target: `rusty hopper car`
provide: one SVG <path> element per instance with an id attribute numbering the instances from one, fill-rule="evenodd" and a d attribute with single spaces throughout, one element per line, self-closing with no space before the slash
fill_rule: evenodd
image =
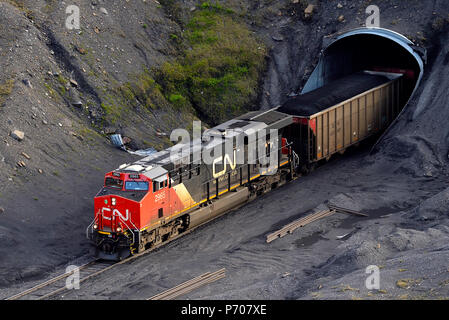
<path id="1" fill-rule="evenodd" d="M 284 136 L 288 137 L 293 143 L 295 151 L 299 156 L 302 166 L 302 170 L 306 172 L 312 168 L 315 163 L 323 159 L 328 159 L 337 152 L 341 153 L 350 146 L 383 130 L 392 122 L 402 109 L 404 102 L 401 93 L 403 89 L 403 75 L 396 73 L 375 72 L 365 71 L 339 79 L 314 91 L 292 98 L 281 107 L 276 110 L 293 116 L 293 124 L 285 129 Z"/>

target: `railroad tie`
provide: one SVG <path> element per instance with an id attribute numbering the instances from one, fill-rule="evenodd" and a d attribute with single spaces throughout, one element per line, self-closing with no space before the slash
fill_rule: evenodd
<path id="1" fill-rule="evenodd" d="M 305 217 L 299 219 L 288 224 L 279 230 L 269 234 L 266 238 L 266 242 L 269 243 L 276 239 L 284 237 L 285 235 L 293 233 L 293 231 L 299 228 L 318 220 L 331 215 L 337 212 L 333 209 L 327 209 L 329 210 L 324 210 L 313 213 Z"/>
<path id="2" fill-rule="evenodd" d="M 161 293 L 154 295 L 146 300 L 171 300 L 188 293 L 203 286 L 221 279 L 225 277 L 225 273 L 226 269 L 224 268 L 212 273 L 208 272 L 204 274 L 192 279 L 178 285 Z"/>
<path id="3" fill-rule="evenodd" d="M 335 211 L 343 213 L 356 215 L 358 216 L 369 217 L 369 215 L 353 210 L 345 208 L 339 207 L 331 204 L 327 206 L 332 210 L 336 210 Z"/>

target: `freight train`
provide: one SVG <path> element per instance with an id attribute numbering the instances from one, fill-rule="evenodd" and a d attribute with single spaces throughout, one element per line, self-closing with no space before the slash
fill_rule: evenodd
<path id="1" fill-rule="evenodd" d="M 106 174 L 103 186 L 94 199 L 95 216 L 87 231 L 87 236 L 95 245 L 98 257 L 104 259 L 119 260 L 160 244 L 215 218 L 309 171 L 320 161 L 327 160 L 335 153 L 341 153 L 349 147 L 387 128 L 397 116 L 406 102 L 402 93 L 414 77 L 413 71 L 407 70 L 369 71 L 365 70 L 339 79 L 311 92 L 291 98 L 281 106 L 265 111 L 253 111 L 205 131 L 199 143 L 188 143 L 188 152 L 178 156 L 173 156 L 175 146 L 151 155 L 131 164 L 125 164 Z M 269 167 L 260 160 L 259 152 L 249 160 L 251 154 L 249 137 L 263 131 L 271 134 L 255 135 L 264 148 L 265 155 L 276 153 L 276 163 Z M 211 161 L 194 161 L 194 152 L 204 153 L 221 146 L 224 151 L 215 157 L 211 151 Z M 236 154 L 243 151 L 247 155 L 236 161 Z M 236 141 L 244 141 L 240 146 Z"/>

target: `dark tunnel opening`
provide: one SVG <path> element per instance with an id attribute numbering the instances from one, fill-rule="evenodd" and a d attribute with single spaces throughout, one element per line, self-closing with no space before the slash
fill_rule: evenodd
<path id="1" fill-rule="evenodd" d="M 388 130 L 395 124 L 411 99 L 423 77 L 424 69 L 424 63 L 427 59 L 426 50 L 416 46 L 408 39 L 402 35 L 391 30 L 379 28 L 360 28 L 323 40 L 329 44 L 324 46 L 319 61 L 304 87 L 300 97 L 285 104 L 279 109 L 291 114 L 298 114 L 302 102 L 312 96 L 316 97 L 312 106 L 320 105 L 324 100 L 335 99 L 335 104 L 327 109 L 334 114 L 325 119 L 320 117 L 317 121 L 322 124 L 317 127 L 327 131 L 318 136 L 316 146 L 325 148 L 317 150 L 317 158 L 323 157 L 330 158 L 330 154 L 344 145 L 350 145 L 351 139 L 341 137 L 341 132 L 355 132 L 358 141 L 360 127 L 365 130 L 364 124 L 370 135 L 379 137 L 373 146 L 373 150 Z M 368 85 L 368 77 L 359 76 L 363 74 L 373 77 L 382 76 L 390 79 L 400 79 L 397 86 L 390 90 L 384 90 L 379 86 L 366 91 L 370 98 L 355 103 L 351 99 L 358 99 L 363 90 L 356 91 L 362 85 Z M 350 128 L 359 128 L 355 131 L 342 129 L 343 112 L 349 112 Z M 335 146 L 328 141 L 332 136 L 328 132 L 337 132 L 334 140 Z M 329 119 L 335 119 L 335 124 L 331 127 Z M 315 114 L 319 117 L 326 112 L 321 111 Z M 357 116 L 353 116 L 353 110 L 358 110 Z M 305 103 L 310 110 L 311 103 Z M 341 109 L 339 116 L 336 110 Z M 336 143 L 340 136 L 340 144 Z M 343 86 L 348 81 L 348 87 Z M 391 92 L 397 93 L 392 97 Z M 393 108 L 391 101 L 395 101 Z M 352 123 L 355 118 L 357 123 Z M 351 92 L 355 92 L 353 97 Z"/>
<path id="2" fill-rule="evenodd" d="M 412 97 L 418 86 L 424 74 L 424 64 L 428 58 L 426 50 L 415 46 L 411 41 L 402 35 L 391 30 L 380 28 L 359 28 L 323 40 L 328 43 L 324 47 L 318 63 L 301 92 L 303 94 L 313 91 L 339 79 L 343 78 L 361 71 L 369 71 L 395 73 L 400 73 L 404 75 L 404 89 L 400 100 L 401 106 L 401 113 Z"/>
<path id="3" fill-rule="evenodd" d="M 332 81 L 359 71 L 368 70 L 390 72 L 405 72 L 405 84 L 406 88 L 403 99 L 404 102 L 408 101 L 420 77 L 422 70 L 415 56 L 414 56 L 401 45 L 390 39 L 370 34 L 360 34 L 344 38 L 335 42 L 327 48 L 324 54 L 324 59 L 332 63 L 327 63 L 324 72 L 325 83 Z"/>

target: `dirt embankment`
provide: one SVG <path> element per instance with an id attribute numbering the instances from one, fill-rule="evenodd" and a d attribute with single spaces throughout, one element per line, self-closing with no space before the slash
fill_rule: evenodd
<path id="1" fill-rule="evenodd" d="M 154 1 L 128 3 L 121 1 L 76 1 L 81 13 L 81 30 L 66 29 L 66 5 L 58 1 L 0 1 L 0 205 L 1 209 L 0 222 L 1 284 L 41 274 L 45 270 L 87 252 L 87 246 L 83 238 L 84 229 L 92 217 L 92 199 L 101 184 L 105 173 L 134 158 L 111 147 L 104 132 L 117 130 L 139 142 L 141 147 L 161 147 L 167 142 L 157 136 L 154 131 L 168 132 L 192 117 L 179 114 L 168 107 L 157 110 L 148 110 L 136 104 L 136 108 L 130 109 L 124 121 L 111 122 L 108 106 L 115 103 L 119 109 L 122 101 L 110 101 L 108 97 L 123 84 L 132 83 L 148 69 L 161 63 L 175 54 L 176 50 L 169 37 L 178 27 Z M 17 130 L 25 136 L 19 141 L 10 134 Z M 149 28 L 142 27 L 145 22 Z M 141 144 L 144 139 L 148 144 Z"/>
<path id="2" fill-rule="evenodd" d="M 117 131 L 132 139 L 132 146 L 137 148 L 152 147 L 160 149 L 170 145 L 168 135 L 172 129 L 180 127 L 189 128 L 192 120 L 198 116 L 192 106 L 177 105 L 186 90 L 186 82 L 177 84 L 169 72 L 179 66 L 185 71 L 189 66 L 181 59 L 186 51 L 197 53 L 196 62 L 214 48 L 204 52 L 196 50 L 183 32 L 192 17 L 197 17 L 199 22 L 198 32 L 206 34 L 215 30 L 201 29 L 202 13 L 224 17 L 233 27 L 226 35 L 231 48 L 222 47 L 222 51 L 233 52 L 239 49 L 233 36 L 245 36 L 249 41 L 248 53 L 253 52 L 256 44 L 244 21 L 233 23 L 238 14 L 218 6 L 202 6 L 203 0 L 183 5 L 184 21 L 179 20 L 171 11 L 170 1 L 74 1 L 80 12 L 80 29 L 70 30 L 65 25 L 71 13 L 66 11 L 68 4 L 58 1 L 6 0 L 0 3 L 0 236 L 4 245 L 0 245 L 2 273 L 0 280 L 2 284 L 35 276 L 88 251 L 88 245 L 84 237 L 84 230 L 92 218 L 92 200 L 102 182 L 104 173 L 136 158 L 111 147 L 107 135 Z M 236 70 L 243 75 L 237 84 L 244 88 L 247 74 L 251 74 L 255 87 L 261 70 L 243 67 Z M 166 65 L 164 86 L 156 81 L 156 72 Z M 257 91 L 250 87 L 246 93 L 252 100 L 257 99 Z M 181 90 L 181 94 L 169 92 L 168 87 Z M 223 56 L 217 55 L 218 64 L 223 63 Z M 220 83 L 219 79 L 212 79 L 210 83 Z M 198 93 L 190 99 L 194 103 Z M 215 41 L 222 41 L 219 35 Z"/>
<path id="3" fill-rule="evenodd" d="M 155 99 L 154 83 L 146 77 L 145 71 L 176 57 L 179 49 L 173 36 L 181 32 L 184 23 L 155 1 L 77 1 L 82 13 L 82 29 L 77 32 L 65 30 L 65 9 L 59 1 L 23 1 L 23 6 L 9 0 L 0 2 L 0 193 L 0 284 L 6 286 L 16 281 L 42 277 L 46 272 L 88 253 L 90 248 L 84 237 L 84 231 L 92 217 L 92 199 L 101 183 L 104 173 L 134 158 L 112 148 L 102 131 L 119 129 L 139 141 L 147 140 L 151 146 L 167 142 L 154 135 L 157 129 L 165 132 L 190 120 L 192 115 L 179 114 L 169 103 L 163 108 L 147 111 L 140 100 L 129 114 L 129 120 L 107 128 L 98 125 L 105 116 L 113 120 L 120 102 L 108 89 L 137 82 L 148 84 L 144 92 Z M 349 272 L 360 273 L 367 263 L 384 263 L 395 277 L 395 258 L 411 253 L 407 269 L 411 271 L 432 247 L 446 252 L 442 243 L 447 237 L 445 189 L 449 134 L 444 122 L 447 118 L 447 38 L 431 37 L 447 27 L 447 5 L 444 0 L 426 1 L 380 1 L 381 26 L 398 31 L 435 52 L 431 71 L 427 69 L 425 80 L 407 113 L 381 144 L 375 155 L 337 162 L 275 194 L 287 201 L 295 201 L 298 194 L 306 200 L 283 206 L 282 211 L 267 204 L 275 201 L 269 196 L 241 210 L 242 215 L 232 215 L 211 226 L 209 231 L 224 230 L 223 235 L 209 236 L 205 257 L 196 249 L 195 263 L 222 266 L 228 258 L 230 270 L 239 270 L 240 276 L 230 276 L 226 291 L 212 296 L 212 291 L 197 292 L 193 297 L 273 298 L 310 297 L 323 280 L 356 287 L 356 280 L 337 280 Z M 289 93 L 297 93 L 312 70 L 321 49 L 323 36 L 364 25 L 366 1 L 318 1 L 310 18 L 304 19 L 305 1 L 235 1 L 226 2 L 232 10 L 244 13 L 245 21 L 271 51 L 259 98 L 261 107 L 266 108 L 284 102 Z M 288 220 L 334 196 L 341 200 L 343 191 L 357 210 L 395 206 L 399 213 L 394 217 L 360 226 L 359 231 L 342 244 L 332 242 L 314 242 L 304 260 L 293 258 L 289 254 L 304 255 L 303 249 L 295 244 L 301 237 L 284 240 L 270 251 L 258 241 L 281 220 Z M 159 261 L 148 271 L 157 272 L 173 264 L 173 285 L 186 279 L 174 277 L 181 270 L 196 276 L 199 270 L 189 266 L 190 260 L 180 261 L 176 249 L 203 248 L 205 239 L 193 235 L 179 246 L 151 256 Z M 254 229 L 234 238 L 235 243 L 225 245 L 236 226 L 253 225 Z M 192 1 L 181 4 L 181 12 L 188 16 L 199 9 L 191 9 L 200 2 Z M 330 285 L 320 295 L 324 298 L 341 294 Z M 13 130 L 23 131 L 25 136 L 20 142 L 10 136 Z M 122 291 L 138 297 L 127 281 Z M 297 280 L 281 276 L 286 270 L 297 276 Z M 274 261 L 285 261 L 267 269 L 261 268 Z M 317 188 L 323 180 L 329 182 L 329 187 Z M 152 282 L 140 275 L 134 281 Z M 241 290 L 243 282 L 252 290 Z M 159 289 L 156 282 L 148 291 Z M 262 275 L 254 279 L 254 269 Z M 342 290 L 347 298 L 351 290 Z M 118 291 L 107 297 L 117 297 Z"/>

